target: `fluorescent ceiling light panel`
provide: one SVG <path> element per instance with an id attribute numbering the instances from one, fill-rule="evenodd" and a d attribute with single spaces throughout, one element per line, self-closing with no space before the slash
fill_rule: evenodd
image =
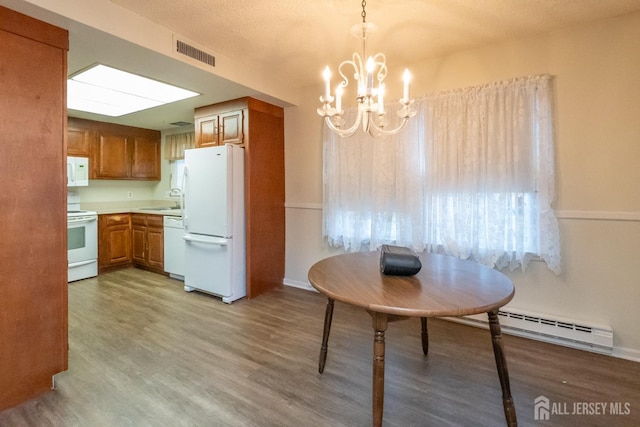
<path id="1" fill-rule="evenodd" d="M 173 86 L 99 64 L 68 79 L 67 94 L 67 109 L 82 111 L 116 117 L 196 96 L 200 94 L 198 93 Z"/>

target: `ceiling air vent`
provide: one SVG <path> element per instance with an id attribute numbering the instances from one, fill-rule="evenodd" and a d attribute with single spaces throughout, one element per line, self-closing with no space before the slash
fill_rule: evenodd
<path id="1" fill-rule="evenodd" d="M 215 68 L 215 56 L 207 53 L 191 45 L 180 40 L 176 39 L 175 41 L 176 43 L 175 47 L 177 52 L 189 57 L 198 61 L 209 65 Z"/>

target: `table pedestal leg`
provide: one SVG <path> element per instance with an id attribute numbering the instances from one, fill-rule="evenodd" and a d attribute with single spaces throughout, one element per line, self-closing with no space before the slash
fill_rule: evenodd
<path id="1" fill-rule="evenodd" d="M 332 321 L 332 317 L 334 305 L 334 299 L 328 298 L 325 314 L 325 319 L 324 323 L 323 336 L 320 354 L 319 357 L 319 373 L 323 373 L 325 365 L 328 347 L 328 340 Z"/>
<path id="2" fill-rule="evenodd" d="M 372 315 L 374 332 L 373 361 L 373 374 L 372 395 L 373 417 L 373 426 L 382 426 L 384 400 L 384 382 L 385 360 L 385 332 L 387 328 L 388 320 L 388 315 L 383 313 L 369 313 Z"/>
<path id="3" fill-rule="evenodd" d="M 422 345 L 423 353 L 424 355 L 428 355 L 429 347 L 429 342 L 427 324 L 427 318 L 425 317 L 421 317 L 421 333 Z"/>
<path id="4" fill-rule="evenodd" d="M 498 310 L 496 309 L 487 313 L 488 317 L 495 359 L 499 378 L 502 390 L 502 395 L 504 411 L 507 424 L 509 427 L 513 427 L 517 426 L 517 421 L 515 409 L 510 389 L 508 370 L 502 339 L 501 330 L 498 317 Z"/>

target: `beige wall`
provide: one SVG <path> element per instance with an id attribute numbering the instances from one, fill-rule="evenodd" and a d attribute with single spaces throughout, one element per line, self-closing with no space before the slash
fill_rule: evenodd
<path id="1" fill-rule="evenodd" d="M 544 73 L 555 76 L 556 98 L 556 145 L 557 211 L 560 221 L 564 273 L 556 277 L 540 262 L 532 263 L 527 271 L 508 273 L 516 285 L 516 296 L 509 307 L 607 325 L 613 327 L 615 353 L 640 360 L 640 220 L 640 14 L 636 13 L 583 26 L 460 53 L 434 60 L 409 64 L 414 76 L 413 97 L 437 91 L 483 84 L 499 80 Z M 321 120 L 315 112 L 322 86 L 321 82 L 316 86 L 301 91 L 301 105 L 285 110 L 287 230 L 285 283 L 304 286 L 307 282 L 307 271 L 314 262 L 336 251 L 326 248 L 321 238 L 322 169 Z"/>

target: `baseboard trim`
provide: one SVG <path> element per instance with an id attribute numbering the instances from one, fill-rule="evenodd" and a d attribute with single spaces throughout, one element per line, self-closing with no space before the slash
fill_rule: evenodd
<path id="1" fill-rule="evenodd" d="M 309 291 L 318 292 L 318 291 L 313 288 L 308 282 L 298 281 L 290 279 L 284 278 L 283 283 L 284 285 L 296 288 L 307 290 Z"/>
<path id="2" fill-rule="evenodd" d="M 611 355 L 615 357 L 632 361 L 636 362 L 640 362 L 640 350 L 628 349 L 630 348 L 613 347 Z"/>

